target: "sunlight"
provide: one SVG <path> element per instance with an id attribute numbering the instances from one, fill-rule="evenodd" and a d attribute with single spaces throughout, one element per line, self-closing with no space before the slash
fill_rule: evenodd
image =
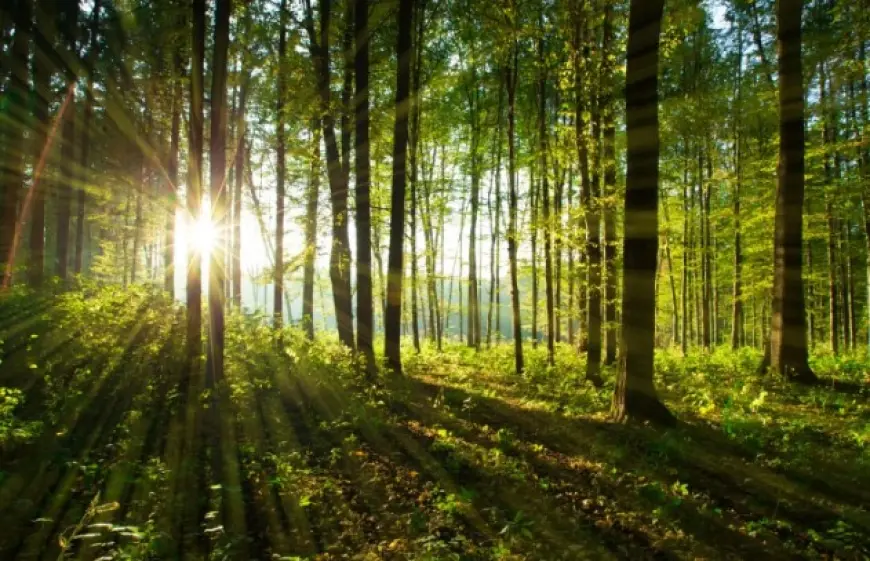
<path id="1" fill-rule="evenodd" d="M 203 212 L 197 220 L 188 226 L 187 238 L 192 247 L 203 256 L 209 256 L 217 239 L 217 230 L 212 220 L 208 217 L 206 212 Z"/>

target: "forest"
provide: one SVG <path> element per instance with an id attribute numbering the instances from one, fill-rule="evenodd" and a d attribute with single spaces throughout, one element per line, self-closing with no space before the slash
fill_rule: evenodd
<path id="1" fill-rule="evenodd" d="M 870 3 L 866 0 L 5 0 L 0 3 L 0 560 L 521 560 L 870 559 Z"/>

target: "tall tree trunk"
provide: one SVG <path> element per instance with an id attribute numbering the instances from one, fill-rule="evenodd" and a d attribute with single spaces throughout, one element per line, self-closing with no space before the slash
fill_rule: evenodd
<path id="1" fill-rule="evenodd" d="M 615 208 L 616 186 L 615 128 L 614 82 L 613 61 L 610 55 L 613 41 L 613 28 L 612 24 L 613 10 L 611 3 L 607 2 L 604 9 L 603 38 L 603 51 L 604 55 L 602 72 L 605 80 L 602 86 L 603 95 L 601 101 L 603 120 L 603 171 L 605 204 L 603 209 L 604 215 L 604 258 L 606 278 L 604 288 L 604 303 L 605 311 L 604 338 L 606 342 L 606 352 L 603 364 L 610 366 L 616 364 L 617 350 L 617 286 L 618 282 L 616 260 L 617 248 Z"/>
<path id="2" fill-rule="evenodd" d="M 501 198 L 502 126 L 503 104 L 503 84 L 498 85 L 498 101 L 496 119 L 496 134 L 494 139 L 496 156 L 495 161 L 494 184 L 493 188 L 495 196 L 494 203 L 490 200 L 490 210 L 492 233 L 492 237 L 490 249 L 490 290 L 489 305 L 487 317 L 487 347 L 492 345 L 492 323 L 494 311 L 496 314 L 496 340 L 500 339 L 500 314 L 496 310 L 500 308 L 499 289 L 500 266 L 499 259 L 500 217 Z"/>
<path id="3" fill-rule="evenodd" d="M 402 370 L 400 341 L 401 325 L 402 290 L 406 184 L 409 113 L 408 109 L 412 58 L 411 43 L 412 19 L 415 0 L 400 0 L 397 47 L 396 51 L 398 62 L 396 90 L 393 157 L 393 181 L 391 193 L 391 216 L 388 272 L 387 303 L 385 318 L 385 354 L 388 365 L 395 373 L 401 374 Z"/>
<path id="4" fill-rule="evenodd" d="M 806 328 L 805 305 L 802 274 L 802 258 L 803 228 L 802 219 L 804 196 L 804 89 L 802 79 L 801 46 L 801 32 L 802 0 L 779 0 L 777 7 L 778 28 L 777 32 L 779 75 L 780 146 L 777 184 L 774 253 L 774 274 L 769 352 L 770 366 L 776 374 L 802 382 L 815 382 L 817 378 L 809 366 Z"/>
<path id="5" fill-rule="evenodd" d="M 480 340 L 478 327 L 479 323 L 477 244 L 477 227 L 480 199 L 480 163 L 479 159 L 480 141 L 480 106 L 478 76 L 476 67 L 472 64 L 470 81 L 467 92 L 469 107 L 471 144 L 470 148 L 471 200 L 470 204 L 471 208 L 468 244 L 469 273 L 468 280 L 468 316 L 467 345 L 472 348 L 479 349 Z"/>
<path id="6" fill-rule="evenodd" d="M 838 303 L 837 266 L 838 261 L 837 256 L 837 249 L 838 229 L 834 218 L 831 204 L 829 200 L 826 206 L 826 215 L 828 230 L 828 261 L 829 265 L 828 269 L 829 293 L 829 343 L 834 354 L 839 353 L 840 328 L 839 324 L 840 312 Z"/>
<path id="7" fill-rule="evenodd" d="M 202 167 L 204 119 L 203 115 L 205 32 L 205 0 L 193 0 L 192 26 L 192 54 L 190 86 L 189 151 L 188 194 L 187 198 L 188 224 L 196 224 L 202 212 Z M 202 294 L 201 280 L 202 272 L 202 257 L 192 244 L 188 243 L 188 258 L 186 298 L 187 304 L 187 335 L 189 360 L 198 364 L 201 351 Z"/>
<path id="8" fill-rule="evenodd" d="M 308 30 L 310 55 L 315 66 L 320 107 L 321 123 L 326 148 L 327 174 L 330 190 L 330 199 L 332 210 L 332 241 L 330 257 L 330 273 L 339 339 L 346 347 L 354 348 L 353 319 L 350 276 L 351 272 L 351 260 L 348 230 L 348 177 L 343 165 L 335 132 L 335 121 L 331 106 L 329 45 L 331 10 L 332 0 L 323 0 L 319 1 L 320 19 L 319 40 L 314 28 L 313 15 L 310 1 L 306 0 L 304 4 L 305 10 L 305 26 Z M 346 128 L 349 140 L 349 124 Z"/>
<path id="9" fill-rule="evenodd" d="M 574 313 L 575 279 L 576 275 L 574 263 L 574 243 L 568 243 L 567 270 L 567 292 L 568 296 L 567 305 L 567 333 L 568 343 L 571 345 L 575 344 L 575 326 Z M 569 175 L 567 190 L 567 204 L 569 209 L 573 209 L 573 170 Z M 573 232 L 574 227 L 573 220 L 570 212 L 567 220 L 566 233 Z"/>
<path id="10" fill-rule="evenodd" d="M 621 422 L 632 417 L 672 425 L 675 419 L 658 398 L 653 381 L 653 361 L 655 326 L 655 278 L 658 249 L 658 169 L 659 147 L 658 114 L 658 59 L 659 39 L 664 0 L 632 0 L 630 8 L 626 80 L 627 168 L 625 210 L 623 323 L 622 334 L 622 360 L 616 383 L 613 404 L 613 416 Z"/>
<path id="11" fill-rule="evenodd" d="M 539 299 L 538 256 L 537 234 L 539 226 L 539 221 L 538 214 L 540 185 L 536 182 L 535 171 L 535 164 L 531 162 L 529 174 L 530 178 L 529 184 L 530 186 L 530 193 L 529 195 L 531 207 L 530 212 L 531 216 L 530 225 L 531 265 L 532 287 L 532 342 L 533 348 L 537 348 L 539 340 L 538 317 Z"/>
<path id="12" fill-rule="evenodd" d="M 43 175 L 44 166 L 47 155 L 46 145 L 50 140 L 49 134 L 50 122 L 48 110 L 52 95 L 50 84 L 52 75 L 50 58 L 52 35 L 54 24 L 53 0 L 40 0 L 36 5 L 36 29 L 34 35 L 33 78 L 34 98 L 33 113 L 34 123 L 32 128 L 33 140 L 33 156 L 35 167 L 31 199 L 30 227 L 28 279 L 31 286 L 38 286 L 43 283 L 45 266 L 45 205 L 46 181 Z M 13 60 L 24 64 L 26 60 L 14 55 Z M 0 258 L 7 259 L 8 255 L 0 249 Z M 2 223 L 7 225 L 11 222 L 4 216 Z M 10 98 L 10 107 L 14 106 Z M 17 47 L 13 43 L 13 51 Z"/>
<path id="13" fill-rule="evenodd" d="M 71 217 L 72 195 L 76 181 L 76 173 L 77 165 L 75 161 L 75 106 L 72 99 L 65 112 L 62 133 L 63 143 L 61 155 L 61 177 L 57 195 L 57 228 L 56 273 L 62 280 L 66 280 L 68 276 L 70 242 L 69 238 Z M 65 22 L 64 37 L 67 43 L 66 47 L 70 55 L 76 52 L 77 34 L 78 36 L 77 23 L 79 15 L 79 7 L 78 2 L 70 2 L 63 5 Z M 68 84 L 74 83 L 77 79 L 73 60 L 68 60 L 66 66 L 66 80 Z"/>
<path id="14" fill-rule="evenodd" d="M 243 75 L 236 118 L 236 135 L 233 170 L 235 175 L 233 196 L 232 223 L 233 230 L 231 267 L 232 279 L 232 304 L 237 310 L 241 310 L 242 296 L 241 247 L 242 217 L 242 202 L 247 150 L 247 131 L 246 108 L 250 77 L 250 71 L 245 68 L 245 63 L 243 59 L 242 66 Z"/>
<path id="15" fill-rule="evenodd" d="M 145 162 L 144 154 L 140 154 L 137 166 L 138 172 L 137 188 L 135 196 L 135 211 L 132 252 L 131 261 L 131 269 L 130 280 L 131 284 L 135 284 L 137 280 L 139 257 L 143 232 L 143 192 L 145 188 Z"/>
<path id="16" fill-rule="evenodd" d="M 12 12 L 15 30 L 9 57 L 10 71 L 7 102 L 8 109 L 4 107 L 4 122 L 0 127 L 0 139 L 5 140 L 5 153 L 0 158 L 0 181 L 2 181 L 2 209 L 0 209 L 0 258 L 4 267 L 2 287 L 5 288 L 11 285 L 15 259 L 16 231 L 18 220 L 19 195 L 23 192 L 25 167 L 24 152 L 22 148 L 29 122 L 27 97 L 28 91 L 27 61 L 29 56 L 32 25 L 31 2 L 26 0 L 19 0 L 9 7 Z"/>
<path id="17" fill-rule="evenodd" d="M 376 365 L 373 344 L 373 299 L 371 258 L 372 254 L 371 239 L 370 168 L 369 137 L 369 31 L 368 27 L 369 11 L 368 0 L 357 0 L 354 8 L 355 20 L 355 37 L 356 45 L 354 62 L 355 66 L 355 189 L 357 245 L 357 347 L 365 360 L 365 372 L 372 377 L 376 371 Z"/>
<path id="18" fill-rule="evenodd" d="M 702 266 L 703 274 L 702 297 L 702 342 L 705 349 L 709 351 L 712 345 L 712 327 L 715 320 L 712 308 L 713 301 L 712 256 L 712 241 L 710 215 L 710 204 L 712 185 L 712 178 L 708 177 L 705 183 L 704 178 L 704 171 L 702 167 L 699 171 L 699 180 L 701 203 L 703 237 L 701 241 L 702 249 Z M 705 154 L 705 160 L 708 170 L 711 166 L 709 154 Z"/>
<path id="19" fill-rule="evenodd" d="M 317 119 L 312 119 L 310 131 L 311 137 L 309 176 L 309 182 L 306 197 L 305 239 L 305 252 L 303 276 L 302 305 L 302 316 L 301 320 L 305 331 L 310 340 L 314 340 L 314 293 L 315 265 L 317 249 L 317 216 L 321 169 L 320 124 Z M 357 189 L 360 189 L 360 176 L 357 170 Z"/>
<path id="20" fill-rule="evenodd" d="M 424 14 L 423 10 L 424 0 L 420 0 L 415 6 L 415 13 L 412 17 L 416 22 L 417 32 L 412 44 L 412 88 L 410 96 L 410 105 L 411 117 L 409 137 L 410 151 L 409 159 L 410 183 L 410 212 L 411 264 L 411 329 L 415 351 L 419 353 L 420 348 L 418 293 L 417 224 L 418 163 L 417 159 L 419 147 L 420 99 L 420 81 Z"/>
<path id="21" fill-rule="evenodd" d="M 731 348 L 735 351 L 744 343 L 743 322 L 744 322 L 742 269 L 743 265 L 741 221 L 741 200 L 743 177 L 743 157 L 741 137 L 741 124 L 740 113 L 742 109 L 743 44 L 743 32 L 742 27 L 738 27 L 737 48 L 738 52 L 737 69 L 735 83 L 735 103 L 733 107 L 734 130 L 733 130 L 735 181 L 733 193 L 732 210 L 734 221 L 734 274 L 732 294 L 731 333 Z"/>
<path id="22" fill-rule="evenodd" d="M 848 224 L 843 224 L 837 231 L 838 256 L 839 258 L 838 262 L 840 281 L 839 285 L 841 292 L 841 321 L 843 328 L 843 344 L 846 349 L 850 349 L 852 339 L 851 326 L 852 328 L 851 316 L 852 304 L 850 299 L 851 293 L 849 285 L 849 261 Z"/>
<path id="23" fill-rule="evenodd" d="M 91 13 L 90 32 L 90 43 L 86 68 L 88 76 L 81 135 L 80 162 L 80 185 L 77 191 L 77 217 L 75 241 L 74 274 L 81 274 L 83 269 L 85 218 L 86 192 L 84 185 L 88 183 L 90 179 L 89 169 L 91 124 L 93 109 L 93 96 L 95 64 L 97 59 L 98 31 L 98 26 L 100 10 L 100 0 L 95 0 Z"/>
<path id="24" fill-rule="evenodd" d="M 584 117 L 585 107 L 583 86 L 581 81 L 580 48 L 587 34 L 580 32 L 584 24 L 578 20 L 575 25 L 575 80 L 577 141 L 578 155 L 580 160 L 583 185 L 582 203 L 585 210 L 586 230 L 587 282 L 586 292 L 588 298 L 587 327 L 586 334 L 587 348 L 586 379 L 599 388 L 603 383 L 600 375 L 601 357 L 601 271 L 600 218 L 599 211 L 600 197 L 597 181 L 592 181 L 589 176 L 587 132 Z M 597 121 L 594 125 L 593 137 L 597 138 L 600 126 Z M 597 104 L 593 99 L 593 113 L 598 114 Z"/>
<path id="25" fill-rule="evenodd" d="M 278 61 L 276 122 L 276 203 L 275 250 L 273 280 L 273 315 L 275 328 L 281 328 L 283 317 L 284 247 L 285 181 L 286 170 L 285 117 L 284 103 L 285 99 L 286 61 L 286 22 L 287 0 L 281 0 L 279 11 L 279 34 Z"/>
<path id="26" fill-rule="evenodd" d="M 517 233 L 518 211 L 518 202 L 516 174 L 515 120 L 516 98 L 516 92 L 519 71 L 518 62 L 518 53 L 519 47 L 515 38 L 511 51 L 510 59 L 506 72 L 506 77 L 508 97 L 508 126 L 509 180 L 509 221 L 507 235 L 507 242 L 510 273 L 512 316 L 514 347 L 515 371 L 518 376 L 524 372 L 524 364 L 520 302 L 518 282 L 518 267 L 517 254 L 518 238 Z"/>
<path id="27" fill-rule="evenodd" d="M 227 57 L 229 41 L 229 23 L 233 0 L 217 0 L 215 14 L 214 51 L 212 63 L 211 109 L 210 114 L 210 183 L 211 217 L 216 233 L 216 238 L 212 248 L 209 272 L 209 350 L 207 358 L 206 386 L 211 388 L 223 379 L 224 374 L 225 304 L 226 263 L 224 238 L 226 230 L 228 204 L 225 186 L 226 170 L 227 93 Z"/>
<path id="28" fill-rule="evenodd" d="M 170 145 L 167 166 L 168 183 L 167 188 L 168 207 L 165 218 L 164 257 L 164 288 L 174 299 L 175 293 L 175 276 L 174 261 L 175 239 L 175 227 L 179 177 L 178 170 L 180 144 L 181 110 L 183 105 L 181 73 L 182 69 L 181 55 L 176 53 L 173 77 L 171 106 Z"/>
<path id="29" fill-rule="evenodd" d="M 540 147 L 541 201 L 544 229 L 545 294 L 546 300 L 547 335 L 547 363 L 551 366 L 555 364 L 555 331 L 552 244 L 551 204 L 550 199 L 549 173 L 547 160 L 548 150 L 547 82 L 546 55 L 542 13 L 541 34 L 538 45 L 540 70 L 539 91 L 539 139 Z"/>

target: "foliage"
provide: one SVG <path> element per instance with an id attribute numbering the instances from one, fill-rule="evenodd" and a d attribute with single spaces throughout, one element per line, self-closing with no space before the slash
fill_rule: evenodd
<path id="1" fill-rule="evenodd" d="M 192 403 L 210 403 L 187 392 L 177 308 L 162 296 L 141 288 L 89 287 L 55 296 L 13 292 L 0 299 L 0 315 L 11 318 L 37 300 L 43 302 L 33 324 L 9 323 L 3 330 L 3 427 L 27 427 L 27 435 L 3 432 L 0 551 L 113 559 L 163 559 L 183 551 L 221 558 L 335 559 L 347 555 L 384 559 L 571 559 L 626 555 L 639 559 L 668 554 L 681 558 L 753 557 L 757 555 L 858 558 L 870 552 L 864 515 L 870 458 L 865 356 L 819 356 L 812 365 L 828 380 L 820 387 L 797 387 L 756 375 L 757 351 L 659 352 L 655 364 L 664 402 L 686 423 L 668 432 L 606 422 L 610 392 L 583 384 L 583 361 L 572 347 L 559 346 L 556 367 L 547 366 L 544 348 L 530 349 L 527 374 L 517 378 L 505 344 L 475 352 L 460 344 L 409 354 L 406 379 L 383 378 L 373 385 L 360 372 L 358 362 L 335 340 L 312 342 L 292 327 L 276 332 L 257 318 L 231 315 L 228 323 L 226 400 L 221 437 L 226 472 L 219 477 L 183 434 L 191 430 Z M 45 478 L 33 479 L 33 462 L 46 465 Z"/>

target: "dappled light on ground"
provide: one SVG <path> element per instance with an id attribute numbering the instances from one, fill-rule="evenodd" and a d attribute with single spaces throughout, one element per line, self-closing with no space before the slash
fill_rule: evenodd
<path id="1" fill-rule="evenodd" d="M 821 357 L 814 366 L 826 379 L 821 387 L 792 387 L 755 375 L 756 352 L 697 354 L 684 358 L 661 352 L 657 366 L 662 397 L 684 423 L 670 431 L 609 422 L 610 390 L 584 385 L 582 364 L 570 347 L 559 348 L 558 368 L 546 368 L 544 350 L 530 352 L 526 377 L 513 376 L 511 347 L 501 345 L 477 354 L 461 346 L 449 347 L 445 355 L 408 353 L 407 378 L 365 382 L 349 353 L 333 342 L 310 343 L 294 330 L 276 333 L 253 318 L 231 317 L 228 333 L 226 382 L 214 400 L 202 395 L 202 373 L 190 371 L 184 359 L 183 315 L 169 300 L 141 289 L 90 288 L 53 297 L 14 292 L 0 298 L 0 559 L 610 559 L 781 559 L 794 557 L 859 559 L 870 554 L 870 440 L 864 359 Z"/>

